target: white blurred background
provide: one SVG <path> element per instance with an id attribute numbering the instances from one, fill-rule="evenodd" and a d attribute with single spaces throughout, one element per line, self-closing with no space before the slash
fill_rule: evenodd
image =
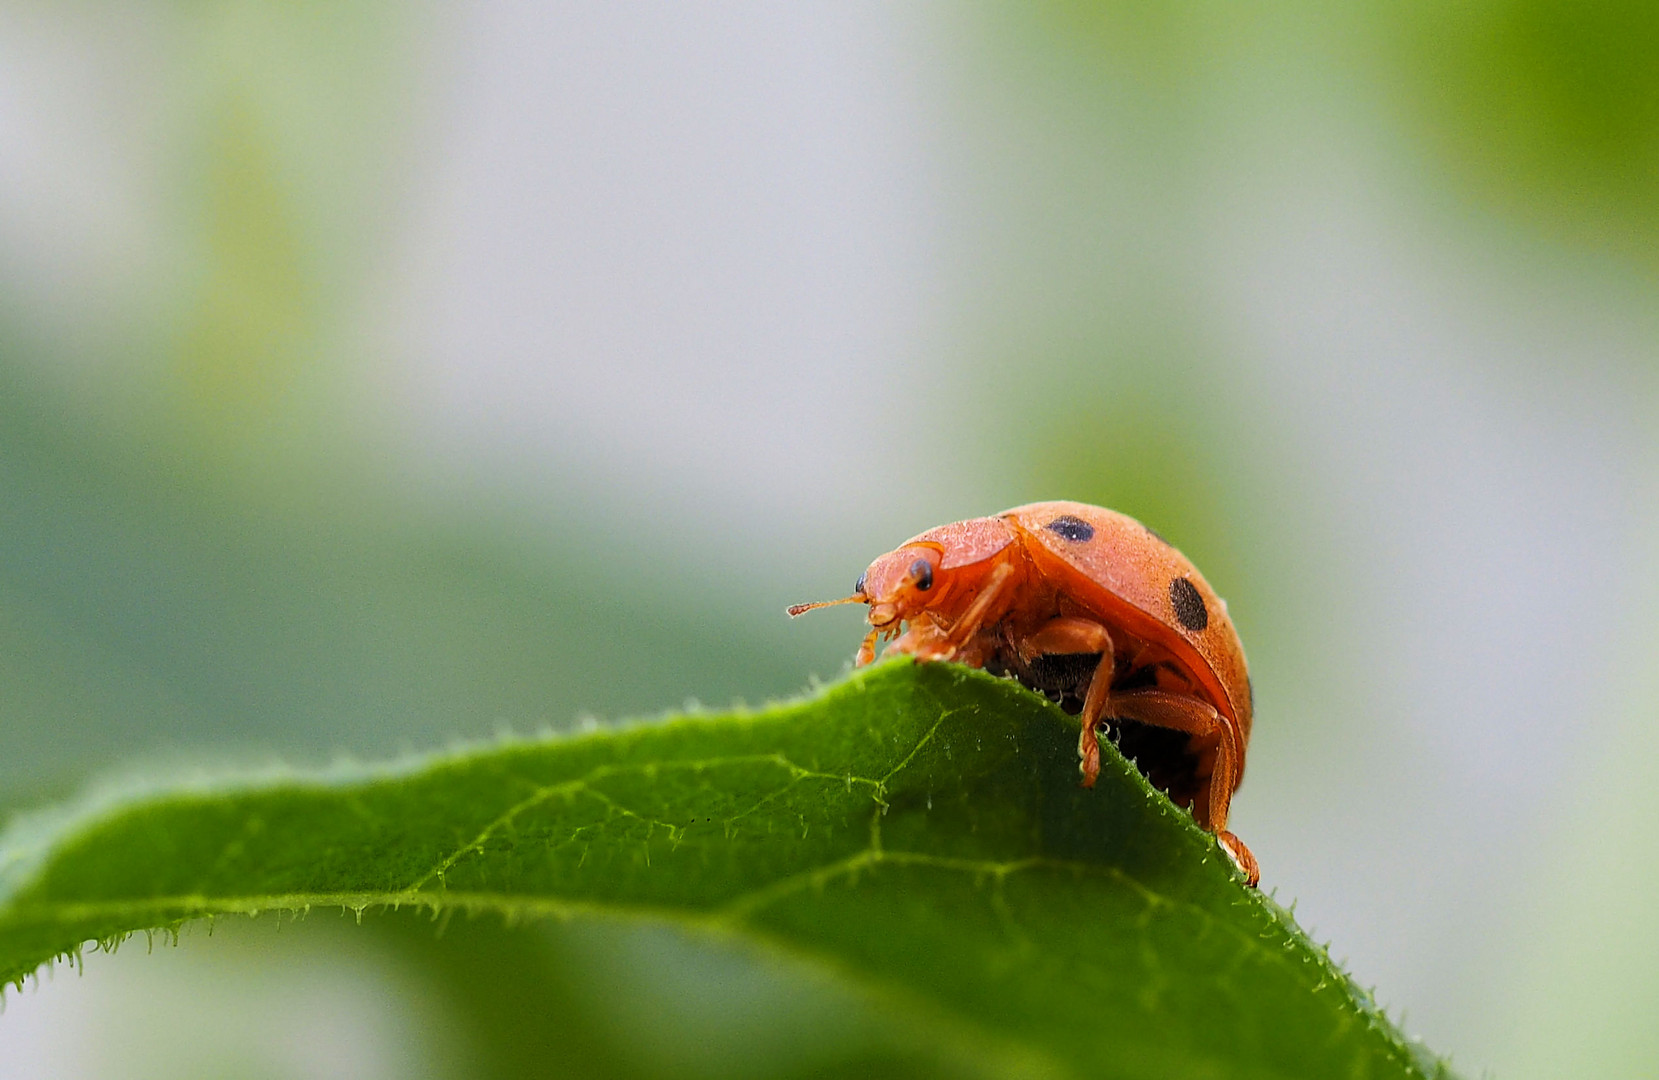
<path id="1" fill-rule="evenodd" d="M 0 9 L 0 654 L 0 808 L 26 808 L 135 762 L 386 755 L 463 736 L 783 695 L 841 670 L 859 638 L 853 613 L 788 624 L 784 604 L 843 593 L 868 559 L 924 527 L 1041 498 L 1080 498 L 1135 513 L 1186 550 L 1228 600 L 1252 661 L 1259 717 L 1234 826 L 1259 855 L 1268 887 L 1415 1033 L 1471 1076 L 1641 1075 L 1659 1055 L 1653 890 L 1658 622 L 1659 14 L 1634 6 L 1492 0 L 1446 12 L 1433 5 L 1220 5 L 495 5 L 476 7 L 10 4 Z M 133 945 L 8 997 L 0 1023 L 0 1077 L 507 1075 L 455 1048 L 480 1035 L 421 981 L 443 966 L 417 932 L 253 926 L 146 953 Z M 716 963 L 757 1020 L 844 1038 L 858 1006 L 827 994 L 779 1019 L 750 983 L 794 977 L 701 942 L 641 951 L 622 930 L 574 941 L 550 936 L 585 986 Z M 201 1041 L 169 1035 L 168 1016 L 195 1016 Z"/>

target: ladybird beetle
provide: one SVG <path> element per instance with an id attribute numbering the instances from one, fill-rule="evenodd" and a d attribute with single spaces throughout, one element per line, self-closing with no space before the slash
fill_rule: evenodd
<path id="1" fill-rule="evenodd" d="M 878 641 L 889 640 L 888 650 L 926 660 L 952 660 L 1011 676 L 1081 715 L 1080 766 L 1085 788 L 1094 785 L 1101 765 L 1098 732 L 1106 721 L 1121 750 L 1221 843 L 1253 887 L 1259 880 L 1258 864 L 1248 848 L 1226 828 L 1230 800 L 1241 780 L 1252 720 L 1253 696 L 1242 646 L 1222 602 L 1190 561 L 1153 531 L 1126 515 L 1085 503 L 1057 501 L 1023 505 L 997 515 L 944 525 L 922 533 L 871 563 L 848 598 L 788 608 L 790 616 L 834 604 L 865 602 L 870 630 L 857 654 L 859 666 L 873 661 Z"/>

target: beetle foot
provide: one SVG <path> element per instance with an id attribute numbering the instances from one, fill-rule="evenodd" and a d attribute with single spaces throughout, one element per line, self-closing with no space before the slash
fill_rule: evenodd
<path id="1" fill-rule="evenodd" d="M 1079 768 L 1083 778 L 1081 786 L 1085 788 L 1092 788 L 1096 783 L 1100 770 L 1100 749 L 1097 733 L 1097 725 L 1093 723 L 1085 723 L 1082 727 L 1078 746 L 1079 760 Z"/>
<path id="2" fill-rule="evenodd" d="M 1219 844 L 1245 876 L 1247 884 L 1253 888 L 1258 886 L 1260 876 L 1259 865 L 1251 850 L 1231 831 L 1223 830 L 1216 834 Z"/>

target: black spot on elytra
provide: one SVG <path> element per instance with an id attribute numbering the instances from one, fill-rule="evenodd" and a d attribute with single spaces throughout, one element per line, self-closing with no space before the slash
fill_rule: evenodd
<path id="1" fill-rule="evenodd" d="M 1044 527 L 1065 539 L 1075 542 L 1084 542 L 1092 539 L 1095 530 L 1092 525 L 1073 515 L 1062 515 L 1049 523 Z"/>
<path id="2" fill-rule="evenodd" d="M 1151 536 L 1165 546 L 1173 546 L 1164 536 L 1149 526 L 1144 525 L 1144 522 L 1141 527 Z"/>
<path id="3" fill-rule="evenodd" d="M 1208 612 L 1202 597 L 1190 580 L 1184 577 L 1172 579 L 1169 588 L 1170 598 L 1176 615 L 1181 624 L 1190 631 L 1202 631 L 1208 626 Z"/>
<path id="4" fill-rule="evenodd" d="M 1253 683 L 1247 675 L 1247 690 L 1250 708 L 1253 714 L 1254 708 L 1254 700 Z"/>

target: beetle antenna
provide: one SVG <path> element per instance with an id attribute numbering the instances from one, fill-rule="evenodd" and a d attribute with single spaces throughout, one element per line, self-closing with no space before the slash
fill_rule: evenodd
<path id="1" fill-rule="evenodd" d="M 792 605 L 786 609 L 789 616 L 793 618 L 811 610 L 826 607 L 858 602 L 865 602 L 868 598 L 862 593 L 856 593 L 848 597 L 836 600 Z"/>

